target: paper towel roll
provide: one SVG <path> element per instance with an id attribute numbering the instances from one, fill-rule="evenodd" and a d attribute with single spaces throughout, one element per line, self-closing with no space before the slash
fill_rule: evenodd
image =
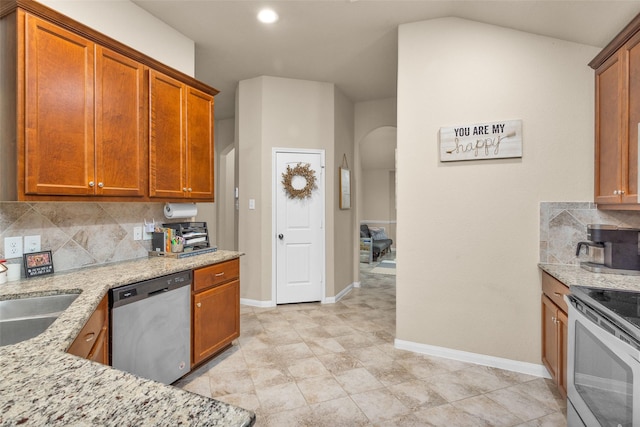
<path id="1" fill-rule="evenodd" d="M 166 203 L 164 209 L 164 213 L 165 217 L 169 219 L 180 218 L 186 218 L 193 217 L 197 215 L 197 207 L 195 203 Z"/>

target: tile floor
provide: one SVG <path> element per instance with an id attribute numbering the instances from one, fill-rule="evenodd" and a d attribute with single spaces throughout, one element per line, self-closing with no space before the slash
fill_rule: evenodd
<path id="1" fill-rule="evenodd" d="M 177 383 L 179 387 L 254 411 L 257 416 L 256 426 L 528 426 L 566 426 L 565 404 L 551 381 L 532 376 L 399 350 L 393 347 L 395 328 L 395 276 L 369 273 L 372 267 L 362 264 L 362 288 L 356 288 L 336 304 L 296 304 L 267 309 L 241 306 L 241 336 L 231 348 Z"/>

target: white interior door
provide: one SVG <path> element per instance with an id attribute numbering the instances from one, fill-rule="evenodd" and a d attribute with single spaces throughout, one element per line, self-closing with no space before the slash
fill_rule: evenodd
<path id="1" fill-rule="evenodd" d="M 285 152 L 275 151 L 275 229 L 276 299 L 276 304 L 321 301 L 324 293 L 324 182 L 323 169 L 324 165 L 323 152 L 319 151 Z M 317 188 L 313 189 L 309 197 L 292 199 L 282 182 L 288 166 L 292 169 L 299 165 L 309 165 L 309 170 L 313 171 Z M 307 180 L 299 175 L 294 175 L 290 185 L 298 191 L 306 187 Z"/>

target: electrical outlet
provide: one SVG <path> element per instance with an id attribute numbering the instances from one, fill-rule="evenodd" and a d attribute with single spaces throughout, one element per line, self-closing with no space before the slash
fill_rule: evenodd
<path id="1" fill-rule="evenodd" d="M 135 226 L 133 230 L 133 239 L 137 241 L 138 240 L 142 240 L 143 234 L 143 227 L 141 226 Z"/>
<path id="2" fill-rule="evenodd" d="M 41 250 L 41 236 L 39 235 L 36 235 L 32 236 L 24 236 L 24 253 L 30 253 L 37 252 Z"/>
<path id="3" fill-rule="evenodd" d="M 4 240 L 4 255 L 6 259 L 17 258 L 22 257 L 23 253 L 22 238 L 23 237 L 20 236 L 16 237 L 6 237 Z"/>

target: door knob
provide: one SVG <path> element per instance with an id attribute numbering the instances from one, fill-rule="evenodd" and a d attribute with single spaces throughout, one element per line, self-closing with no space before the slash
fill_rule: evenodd
<path id="1" fill-rule="evenodd" d="M 284 237 L 283 234 L 279 234 L 278 237 L 280 240 L 283 240 Z"/>

